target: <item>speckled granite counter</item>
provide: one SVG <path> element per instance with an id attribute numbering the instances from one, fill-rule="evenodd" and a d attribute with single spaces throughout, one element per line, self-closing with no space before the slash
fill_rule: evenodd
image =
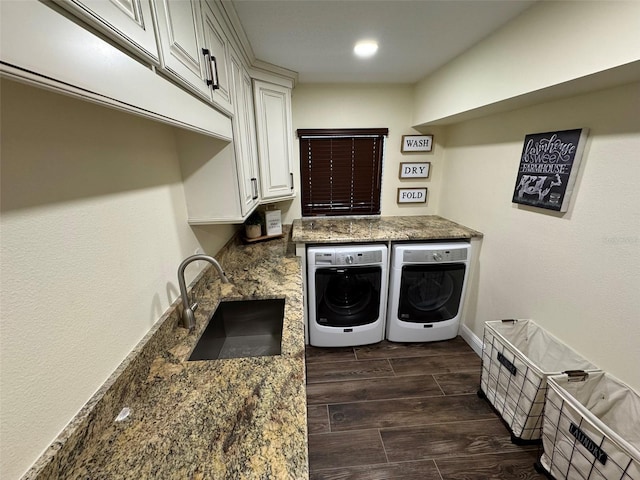
<path id="1" fill-rule="evenodd" d="M 438 216 L 390 216 L 388 217 L 361 217 L 357 218 L 337 217 L 322 217 L 310 219 L 298 219 L 293 222 L 292 241 L 298 243 L 337 243 L 360 242 L 398 241 L 447 239 L 469 239 L 475 237 L 483 237 L 482 233 Z"/>
<path id="2" fill-rule="evenodd" d="M 193 336 L 179 325 L 178 301 L 173 305 L 27 474 L 23 479 L 235 479 L 307 479 L 308 472 L 302 292 L 299 258 L 294 257 L 289 238 L 244 246 L 235 239 L 217 256 L 232 283 L 227 285 L 221 283 L 212 269 L 208 269 L 193 284 L 200 307 L 196 312 L 197 330 Z M 186 362 L 209 316 L 221 299 L 256 298 L 286 298 L 281 355 L 277 356 Z M 123 422 L 114 422 L 115 417 L 123 407 L 129 407 L 132 414 Z"/>

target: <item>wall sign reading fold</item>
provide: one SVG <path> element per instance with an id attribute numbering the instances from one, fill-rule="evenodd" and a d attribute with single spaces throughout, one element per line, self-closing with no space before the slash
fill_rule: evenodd
<path id="1" fill-rule="evenodd" d="M 427 193 L 427 188 L 398 188 L 397 203 L 426 203 Z"/>

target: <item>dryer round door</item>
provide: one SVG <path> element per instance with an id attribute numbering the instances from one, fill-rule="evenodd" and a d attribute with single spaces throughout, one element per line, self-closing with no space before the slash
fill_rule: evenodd
<path id="1" fill-rule="evenodd" d="M 430 272 L 421 272 L 415 275 L 407 288 L 407 302 L 415 309 L 422 312 L 428 312 L 440 309 L 447 303 L 454 293 L 454 280 L 448 272 L 442 271 L 434 271 Z"/>
<path id="2" fill-rule="evenodd" d="M 406 265 L 402 267 L 400 294 L 398 305 L 398 318 L 403 321 L 419 323 L 430 323 L 448 320 L 457 316 L 459 310 L 466 268 L 464 264 L 426 264 L 422 265 Z"/>

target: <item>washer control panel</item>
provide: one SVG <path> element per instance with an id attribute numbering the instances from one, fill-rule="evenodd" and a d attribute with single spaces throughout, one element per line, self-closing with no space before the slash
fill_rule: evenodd
<path id="1" fill-rule="evenodd" d="M 360 251 L 355 250 L 346 252 L 324 249 L 321 251 L 315 252 L 314 257 L 315 265 L 337 265 L 341 266 L 358 265 L 364 265 L 379 264 L 383 262 L 382 250 Z"/>

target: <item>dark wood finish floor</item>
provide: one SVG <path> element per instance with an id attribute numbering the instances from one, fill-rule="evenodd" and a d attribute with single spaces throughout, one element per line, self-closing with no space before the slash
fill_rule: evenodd
<path id="1" fill-rule="evenodd" d="M 348 348 L 324 348 L 308 347 L 306 353 L 310 475 L 311 480 L 474 480 L 545 479 L 532 467 L 538 455 L 538 446 L 517 446 L 511 443 L 509 432 L 486 401 L 476 395 L 479 385 L 481 360 L 462 338 L 443 342 L 403 344 L 384 341 L 376 345 Z"/>

